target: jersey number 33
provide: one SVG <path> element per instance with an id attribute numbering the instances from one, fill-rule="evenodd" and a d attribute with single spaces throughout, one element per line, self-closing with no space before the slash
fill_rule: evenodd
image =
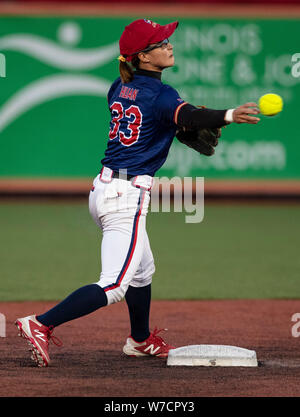
<path id="1" fill-rule="evenodd" d="M 135 105 L 132 105 L 124 110 L 123 103 L 115 101 L 110 107 L 112 117 L 111 122 L 111 127 L 109 133 L 110 141 L 118 137 L 120 142 L 125 146 L 130 146 L 138 141 L 140 133 L 140 129 L 142 122 L 142 114 L 139 107 Z"/>

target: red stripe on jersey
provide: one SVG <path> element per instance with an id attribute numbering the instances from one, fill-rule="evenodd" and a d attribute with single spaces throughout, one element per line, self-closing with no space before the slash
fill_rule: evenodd
<path id="1" fill-rule="evenodd" d="M 189 103 L 185 102 L 183 103 L 181 103 L 176 109 L 174 115 L 174 121 L 176 125 L 177 123 L 177 121 L 179 110 L 185 105 Z"/>

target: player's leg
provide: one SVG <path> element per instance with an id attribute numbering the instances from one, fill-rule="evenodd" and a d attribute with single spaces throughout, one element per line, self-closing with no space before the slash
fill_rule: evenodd
<path id="1" fill-rule="evenodd" d="M 131 282 L 134 277 L 143 257 L 146 232 L 145 225 L 146 219 L 146 215 L 134 215 L 126 213 L 119 213 L 106 216 L 103 220 L 104 229 L 101 248 L 102 267 L 100 277 L 98 284 L 105 292 L 109 304 L 117 302 L 123 299 Z"/>
<path id="2" fill-rule="evenodd" d="M 117 212 L 109 213 L 103 213 L 100 221 L 97 217 L 97 224 L 103 229 L 102 249 L 101 253 L 102 265 L 102 270 L 99 285 L 92 284 L 79 288 L 57 305 L 45 313 L 37 316 L 37 320 L 45 326 L 50 327 L 56 327 L 68 321 L 73 320 L 88 314 L 102 307 L 122 299 L 133 276 L 141 260 L 144 245 L 145 225 L 145 214 L 142 214 L 142 207 L 145 200 L 145 191 L 134 190 L 136 205 L 135 211 L 119 213 Z M 105 187 L 101 187 L 95 199 L 96 203 L 101 196 Z M 109 210 L 113 210 L 113 201 Z"/>
<path id="3" fill-rule="evenodd" d="M 108 304 L 114 303 L 121 300 L 124 296 L 131 281 L 141 261 L 144 247 L 145 224 L 145 215 L 140 216 L 130 215 L 123 213 L 120 217 L 117 213 L 107 215 L 102 219 L 104 224 L 102 244 L 101 248 L 102 256 L 102 269 L 100 281 L 96 284 L 93 284 L 82 287 L 72 293 L 60 303 L 45 313 L 38 316 L 30 316 L 18 319 L 16 322 L 22 336 L 27 339 L 31 347 L 33 353 L 32 358 L 40 366 L 48 366 L 50 360 L 48 352 L 49 342 L 52 336 L 52 329 L 68 321 L 73 320 L 88 314 Z"/>
<path id="4" fill-rule="evenodd" d="M 127 304 L 129 313 L 131 329 L 131 337 L 138 342 L 143 341 L 149 337 L 150 333 L 149 324 L 149 320 L 151 300 L 151 287 L 152 277 L 155 271 L 155 268 L 153 256 L 150 246 L 148 235 L 146 234 L 143 254 L 141 262 L 137 271 L 127 290 L 125 297 Z"/>
<path id="5" fill-rule="evenodd" d="M 145 230 L 143 225 L 146 213 L 142 214 L 143 204 L 145 200 L 145 192 L 134 189 L 134 197 L 131 208 L 136 206 L 136 210 L 118 216 L 117 212 L 109 213 L 114 210 L 113 204 L 109 204 L 109 210 L 96 218 L 96 223 L 103 229 L 104 237 L 103 241 L 104 255 L 103 263 L 104 267 L 105 289 L 101 285 L 93 284 L 82 287 L 72 293 L 65 299 L 47 312 L 36 317 L 35 315 L 17 319 L 16 324 L 22 336 L 28 340 L 33 351 L 33 359 L 41 366 L 47 366 L 49 362 L 48 347 L 53 328 L 61 324 L 88 314 L 108 304 L 107 290 L 109 294 L 109 303 L 119 301 L 125 293 L 130 282 L 140 262 L 144 245 L 143 238 Z M 98 184 L 97 193 L 90 193 L 91 215 L 96 213 L 91 209 L 97 206 L 97 202 L 102 200 L 102 195 L 106 188 L 106 184 Z M 115 262 L 118 254 L 119 263 Z M 113 244 L 114 248 L 108 249 Z M 106 265 L 111 265 L 107 270 Z"/>
<path id="6" fill-rule="evenodd" d="M 118 213 L 113 211 L 115 202 L 110 205 L 108 212 L 103 212 L 101 217 L 98 216 L 95 220 L 102 230 L 103 234 L 101 254 L 102 264 L 102 270 L 99 283 L 83 286 L 72 293 L 60 303 L 45 313 L 37 316 L 37 320 L 45 326 L 50 327 L 56 327 L 66 322 L 86 315 L 108 304 L 119 301 L 124 297 L 127 288 L 137 269 L 142 257 L 144 244 L 145 228 L 145 220 L 146 216 L 142 212 L 143 205 L 145 201 L 145 192 L 134 188 L 134 201 L 136 206 L 135 211 Z M 97 205 L 106 187 L 101 184 L 97 194 L 90 196 L 90 200 L 94 200 Z"/>
<path id="7" fill-rule="evenodd" d="M 139 196 L 141 208 L 136 213 L 133 222 L 127 213 L 114 215 L 101 219 L 103 229 L 102 252 L 102 270 L 99 284 L 106 292 L 109 304 L 120 300 L 125 296 L 129 311 L 132 333 L 127 339 L 122 352 L 130 356 L 151 356 L 166 357 L 172 346 L 167 344 L 158 334 L 161 330 L 155 329 L 151 333 L 149 329 L 149 317 L 151 298 L 151 286 L 152 276 L 155 270 L 153 257 L 146 230 L 146 213 L 149 195 L 140 189 Z M 144 197 L 147 197 L 145 210 L 142 208 Z M 136 192 L 129 186 L 134 201 Z M 132 334 L 139 340 L 133 339 Z M 133 245 L 136 246 L 133 252 Z"/>
<path id="8" fill-rule="evenodd" d="M 149 321 L 151 301 L 151 284 L 141 287 L 134 287 L 130 285 L 126 293 L 125 297 L 128 309 L 130 320 L 131 335 L 136 342 L 141 342 L 148 338 L 150 334 Z"/>
<path id="9" fill-rule="evenodd" d="M 127 290 L 125 297 L 127 304 L 130 318 L 131 334 L 127 339 L 122 351 L 128 356 L 141 357 L 148 356 L 167 357 L 169 350 L 174 347 L 164 341 L 158 334 L 162 330 L 155 329 L 150 333 L 149 322 L 151 299 L 151 287 L 152 277 L 155 271 L 154 261 L 148 237 L 146 234 L 143 256 L 141 262 L 137 271 Z"/>

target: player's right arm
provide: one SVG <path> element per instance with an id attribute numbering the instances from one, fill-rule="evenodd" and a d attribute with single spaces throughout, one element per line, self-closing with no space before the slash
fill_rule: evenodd
<path id="1" fill-rule="evenodd" d="M 256 103 L 252 103 L 250 102 L 236 108 L 227 110 L 217 110 L 205 108 L 198 108 L 188 103 L 184 106 L 182 106 L 178 112 L 177 118 L 175 121 L 178 126 L 183 127 L 183 126 L 191 129 L 206 128 L 219 128 L 224 126 L 229 123 L 240 123 L 257 124 L 260 119 L 255 117 L 259 112 Z"/>
<path id="2" fill-rule="evenodd" d="M 259 112 L 256 103 L 247 103 L 234 109 L 228 109 L 220 110 L 205 108 L 199 108 L 181 99 L 177 91 L 170 86 L 164 85 L 162 89 L 161 93 L 155 103 L 154 107 L 157 118 L 161 121 L 169 124 L 173 122 L 180 127 L 184 127 L 190 129 L 213 128 L 220 128 L 230 123 L 243 123 L 256 124 L 260 119 L 255 117 Z"/>

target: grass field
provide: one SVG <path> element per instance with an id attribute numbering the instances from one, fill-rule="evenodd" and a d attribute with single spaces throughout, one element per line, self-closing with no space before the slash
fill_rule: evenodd
<path id="1" fill-rule="evenodd" d="M 300 207 L 296 205 L 252 205 L 206 204 L 204 220 L 198 224 L 185 224 L 184 219 L 185 213 L 149 213 L 147 220 L 147 228 L 156 264 L 156 271 L 153 281 L 153 298 L 160 299 L 291 298 L 300 298 L 300 259 L 299 255 L 300 241 Z M 1 203 L 0 208 L 0 224 L 1 238 L 0 262 L 1 268 L 0 301 L 19 300 L 55 300 L 60 299 L 79 287 L 97 281 L 101 269 L 100 256 L 101 234 L 89 215 L 87 203 Z"/>

